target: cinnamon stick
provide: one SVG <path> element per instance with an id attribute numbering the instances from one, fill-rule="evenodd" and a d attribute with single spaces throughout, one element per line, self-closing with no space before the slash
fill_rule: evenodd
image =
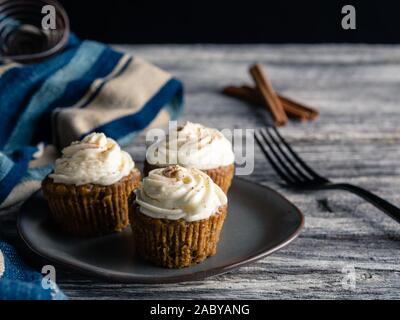
<path id="1" fill-rule="evenodd" d="M 254 81 L 263 101 L 264 101 L 264 105 L 268 107 L 271 113 L 275 123 L 275 125 L 280 126 L 287 124 L 288 119 L 281 102 L 274 90 L 270 82 L 264 73 L 260 64 L 256 64 L 250 67 L 249 71 Z"/>
<path id="2" fill-rule="evenodd" d="M 309 120 L 313 120 L 318 117 L 319 113 L 316 109 L 312 108 L 301 103 L 284 96 L 277 93 L 278 98 L 279 98 L 286 113 L 289 118 L 298 120 L 302 121 Z M 223 93 L 230 96 L 237 98 L 249 103 L 258 105 L 263 104 L 263 100 L 260 95 L 257 89 L 246 85 L 240 87 L 234 86 L 228 86 L 223 89 Z"/>
<path id="3" fill-rule="evenodd" d="M 313 120 L 318 117 L 319 113 L 316 109 L 312 108 L 292 99 L 277 93 L 277 95 L 280 100 L 287 115 L 293 118 L 297 118 L 301 120 Z M 245 85 L 241 87 L 247 92 L 255 97 L 259 94 L 256 88 Z M 261 103 L 262 101 L 261 97 L 258 98 L 258 103 Z"/>
<path id="4" fill-rule="evenodd" d="M 237 98 L 249 103 L 259 105 L 263 103 L 263 102 L 257 90 L 249 86 L 243 86 L 239 87 L 235 86 L 227 86 L 223 88 L 222 92 L 227 95 L 232 97 Z"/>
<path id="5" fill-rule="evenodd" d="M 319 112 L 315 109 L 300 103 L 299 102 L 285 96 L 279 95 L 279 97 L 281 101 L 284 106 L 286 112 L 289 112 L 293 114 L 297 114 L 301 117 L 305 118 L 307 120 L 313 120 L 317 118 L 319 114 Z"/>

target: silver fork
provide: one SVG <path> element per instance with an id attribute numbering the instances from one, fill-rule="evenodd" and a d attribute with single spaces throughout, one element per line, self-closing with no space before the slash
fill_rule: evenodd
<path id="1" fill-rule="evenodd" d="M 320 175 L 316 172 L 303 161 L 281 135 L 275 127 L 258 129 L 255 132 L 255 138 L 262 151 L 278 175 L 291 187 L 298 190 L 337 189 L 346 190 L 355 194 L 367 201 L 400 223 L 400 209 L 387 201 L 369 191 L 354 185 L 346 183 L 333 183 L 327 178 Z"/>

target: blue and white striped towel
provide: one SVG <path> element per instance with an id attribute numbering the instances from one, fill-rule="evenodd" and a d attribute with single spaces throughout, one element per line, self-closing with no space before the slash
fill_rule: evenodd
<path id="1" fill-rule="evenodd" d="M 124 145 L 142 130 L 150 126 L 160 126 L 177 117 L 182 107 L 183 88 L 181 82 L 174 78 L 168 73 L 141 59 L 118 52 L 105 45 L 91 41 L 80 41 L 72 34 L 64 51 L 43 62 L 30 65 L 19 65 L 14 63 L 0 64 L 0 209 L 24 200 L 40 187 L 40 181 L 51 169 L 55 151 L 93 131 L 102 132 Z"/>
<path id="2" fill-rule="evenodd" d="M 33 269 L 24 262 L 11 245 L 0 241 L 0 300 L 65 300 L 67 298 L 54 282 Z"/>

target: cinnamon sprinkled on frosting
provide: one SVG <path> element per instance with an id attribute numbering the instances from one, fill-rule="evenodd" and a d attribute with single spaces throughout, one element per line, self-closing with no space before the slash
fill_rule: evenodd
<path id="1" fill-rule="evenodd" d="M 54 182 L 59 183 L 81 185 L 89 183 L 104 185 L 110 185 L 118 181 L 122 178 L 130 174 L 135 165 L 129 154 L 122 150 L 115 140 L 106 137 L 103 133 L 93 133 L 83 138 L 81 141 L 76 141 L 62 150 L 63 156 L 56 160 L 54 172 L 49 176 Z"/>
<path id="2" fill-rule="evenodd" d="M 227 204 L 227 198 L 223 191 L 215 184 L 207 174 L 195 168 L 185 168 L 178 165 L 173 165 L 168 167 L 152 170 L 147 177 L 144 178 L 141 186 L 136 192 L 136 201 L 140 207 L 140 211 L 144 214 L 154 218 L 176 220 L 183 218 L 187 221 L 193 221 L 205 219 L 217 212 L 219 207 Z"/>
<path id="3" fill-rule="evenodd" d="M 208 128 L 196 123 L 187 122 L 183 125 L 179 126 L 168 136 L 164 140 L 155 143 L 148 148 L 146 155 L 147 162 L 154 165 L 163 166 L 177 164 L 187 167 L 205 170 L 230 165 L 234 163 L 234 155 L 231 142 L 219 131 L 212 128 Z"/>

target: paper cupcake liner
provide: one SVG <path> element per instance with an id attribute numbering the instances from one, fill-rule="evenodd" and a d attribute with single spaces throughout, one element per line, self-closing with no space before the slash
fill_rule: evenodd
<path id="1" fill-rule="evenodd" d="M 232 164 L 227 166 L 223 166 L 213 169 L 203 170 L 214 182 L 216 184 L 223 190 L 226 195 L 231 185 L 231 184 L 234 174 L 234 165 Z"/>
<path id="2" fill-rule="evenodd" d="M 216 184 L 223 190 L 226 195 L 231 185 L 231 184 L 234 174 L 234 164 L 230 164 L 232 165 L 225 166 L 221 166 L 213 169 L 201 170 L 202 171 L 209 175 L 210 177 L 214 182 Z M 144 166 L 144 176 L 147 176 L 150 171 L 154 169 L 161 168 L 163 167 L 161 166 L 153 165 L 148 163 L 145 159 Z"/>
<path id="3" fill-rule="evenodd" d="M 42 183 L 43 193 L 48 202 L 50 210 L 50 217 L 60 228 L 69 233 L 80 236 L 93 236 L 107 234 L 124 229 L 129 223 L 129 212 L 128 199 L 132 191 L 136 189 L 140 183 L 140 170 L 134 169 L 130 174 L 114 184 L 107 186 L 88 184 L 78 186 L 59 183 L 54 183 L 52 179 L 47 176 Z"/>
<path id="4" fill-rule="evenodd" d="M 134 204 L 131 208 L 131 224 L 137 253 L 145 259 L 159 266 L 170 268 L 179 268 L 191 266 L 204 260 L 208 257 L 216 254 L 220 233 L 226 216 L 227 206 L 220 207 L 218 211 L 207 219 L 192 222 L 188 222 L 183 219 L 176 220 L 160 219 L 152 218 L 141 213 L 138 205 Z"/>

